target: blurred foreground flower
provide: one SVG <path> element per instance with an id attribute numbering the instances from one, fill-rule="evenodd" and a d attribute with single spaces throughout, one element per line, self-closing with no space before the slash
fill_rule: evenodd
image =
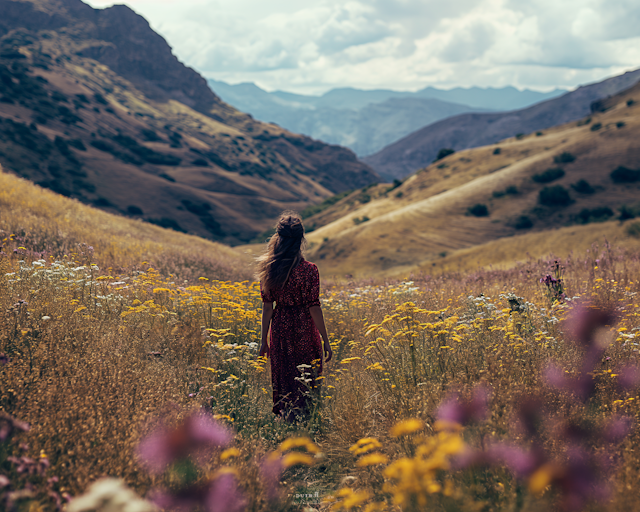
<path id="1" fill-rule="evenodd" d="M 6 441 L 10 439 L 14 433 L 21 432 L 25 432 L 29 430 L 29 425 L 25 422 L 23 422 L 4 412 L 0 411 L 0 442 Z"/>
<path id="2" fill-rule="evenodd" d="M 173 429 L 163 425 L 141 442 L 137 450 L 140 458 L 152 472 L 158 473 L 168 468 L 177 469 L 181 465 L 189 465 L 191 458 L 203 464 L 209 461 L 212 449 L 228 446 L 234 436 L 229 429 L 217 423 L 210 414 L 202 412 L 194 412 Z M 195 478 L 184 478 L 170 489 L 153 489 L 150 494 L 152 502 L 161 508 L 184 511 L 197 510 L 207 512 L 238 512 L 245 509 L 246 501 L 239 491 L 234 472 L 231 468 L 225 467 L 219 469 L 213 477 Z"/>
<path id="3" fill-rule="evenodd" d="M 239 492 L 235 476 L 231 473 L 224 473 L 197 485 L 193 485 L 174 491 L 157 491 L 153 493 L 152 500 L 155 504 L 164 509 L 171 510 L 189 511 L 194 509 L 209 512 L 239 512 L 245 509 L 246 501 Z"/>
<path id="4" fill-rule="evenodd" d="M 161 472 L 169 465 L 181 459 L 191 456 L 204 456 L 209 449 L 227 446 L 232 439 L 232 433 L 225 427 L 217 423 L 210 415 L 198 412 L 190 415 L 179 425 L 173 429 L 163 426 L 142 441 L 137 450 L 139 457 L 152 472 Z"/>
<path id="5" fill-rule="evenodd" d="M 158 512 L 158 508 L 151 503 L 143 499 L 125 485 L 124 481 L 120 479 L 109 478 L 105 478 L 97 481 L 90 485 L 84 494 L 72 500 L 67 507 L 67 512 Z"/>

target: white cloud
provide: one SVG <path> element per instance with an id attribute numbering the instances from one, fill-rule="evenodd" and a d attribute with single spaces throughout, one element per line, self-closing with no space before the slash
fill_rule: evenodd
<path id="1" fill-rule="evenodd" d="M 511 86 L 549 89 L 558 86 L 574 86 L 640 66 L 640 1 L 632 0 L 448 0 L 320 0 L 313 2 L 286 0 L 163 0 L 131 0 L 128 4 L 147 19 L 170 42 L 179 58 L 205 75 L 230 82 L 253 81 L 265 88 L 317 93 L 335 87 L 417 89 L 429 85 L 446 86 Z"/>

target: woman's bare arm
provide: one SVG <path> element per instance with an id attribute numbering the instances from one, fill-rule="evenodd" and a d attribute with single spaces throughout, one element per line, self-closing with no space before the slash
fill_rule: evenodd
<path id="1" fill-rule="evenodd" d="M 330 361 L 332 357 L 332 350 L 330 345 L 326 328 L 323 315 L 322 310 L 320 306 L 311 306 L 309 310 L 315 325 L 319 332 L 324 342 L 324 353 L 326 362 Z"/>
<path id="2" fill-rule="evenodd" d="M 261 344 L 259 354 L 259 356 L 263 356 L 269 357 L 268 337 L 269 329 L 273 313 L 273 302 L 263 302 L 262 312 L 261 333 Z"/>

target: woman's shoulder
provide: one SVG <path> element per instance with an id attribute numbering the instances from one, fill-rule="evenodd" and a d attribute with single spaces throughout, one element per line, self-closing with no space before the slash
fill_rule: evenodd
<path id="1" fill-rule="evenodd" d="M 306 260 L 304 260 L 300 262 L 300 264 L 295 268 L 300 272 L 306 274 L 318 273 L 318 271 L 317 266 L 313 263 Z"/>

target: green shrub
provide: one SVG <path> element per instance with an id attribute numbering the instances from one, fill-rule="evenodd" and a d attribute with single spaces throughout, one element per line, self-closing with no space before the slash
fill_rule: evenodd
<path id="1" fill-rule="evenodd" d="M 592 131 L 596 131 L 602 128 L 602 124 L 599 122 L 594 124 L 593 124 L 590 129 Z"/>
<path id="2" fill-rule="evenodd" d="M 633 223 L 628 225 L 626 229 L 627 234 L 636 238 L 640 238 L 640 222 L 635 222 Z"/>
<path id="3" fill-rule="evenodd" d="M 638 212 L 634 209 L 633 209 L 626 205 L 622 205 L 619 209 L 620 214 L 619 212 L 618 220 L 622 221 L 632 219 L 636 217 Z"/>
<path id="4" fill-rule="evenodd" d="M 496 155 L 502 154 L 501 153 L 501 149 L 502 148 L 498 147 L 494 149 L 493 154 Z"/>
<path id="5" fill-rule="evenodd" d="M 624 128 L 622 127 L 626 126 L 626 123 L 622 121 L 620 121 L 616 123 L 616 127 L 619 128 Z"/>
<path id="6" fill-rule="evenodd" d="M 175 231 L 186 233 L 186 232 L 178 223 L 178 222 L 173 219 L 165 217 L 158 219 L 146 219 L 147 222 L 157 225 L 161 227 L 171 229 Z"/>
<path id="7" fill-rule="evenodd" d="M 440 149 L 434 162 L 442 159 L 450 155 L 455 153 L 455 150 L 451 148 L 444 148 Z"/>
<path id="8" fill-rule="evenodd" d="M 613 182 L 618 184 L 627 183 L 634 183 L 640 180 L 640 170 L 634 170 L 623 166 L 620 166 L 610 173 L 610 176 Z"/>
<path id="9" fill-rule="evenodd" d="M 635 100 L 631 99 L 628 99 L 626 103 L 628 107 L 629 107 L 635 104 L 636 103 Z"/>
<path id="10" fill-rule="evenodd" d="M 522 140 L 520 139 L 524 138 L 525 134 L 523 133 L 517 133 L 519 134 L 515 134 L 517 135 L 515 136 L 517 140 Z"/>
<path id="11" fill-rule="evenodd" d="M 478 217 L 484 217 L 489 216 L 489 212 L 487 206 L 483 204 L 475 204 L 467 210 L 468 214 Z"/>
<path id="12" fill-rule="evenodd" d="M 330 197 L 326 199 L 321 203 L 317 205 L 312 205 L 304 209 L 300 214 L 303 219 L 309 218 L 310 217 L 325 210 L 350 194 L 353 191 L 346 191 L 339 194 Z"/>
<path id="13" fill-rule="evenodd" d="M 531 219 L 527 216 L 525 215 L 521 215 L 523 216 L 518 217 L 514 225 L 515 229 L 520 230 L 533 228 L 533 223 Z"/>
<path id="14" fill-rule="evenodd" d="M 607 220 L 615 214 L 609 207 L 600 207 L 592 209 L 585 208 L 581 210 L 577 217 L 578 221 L 583 224 L 586 224 L 592 222 L 602 222 Z"/>
<path id="15" fill-rule="evenodd" d="M 561 178 L 565 175 L 565 171 L 561 168 L 550 168 L 542 173 L 536 174 L 532 176 L 532 180 L 537 183 L 549 183 L 556 180 Z"/>
<path id="16" fill-rule="evenodd" d="M 576 158 L 574 155 L 569 152 L 564 152 L 559 155 L 554 156 L 554 162 L 558 164 L 575 162 Z"/>
<path id="17" fill-rule="evenodd" d="M 543 134 L 543 132 L 539 131 L 537 131 L 536 134 L 536 136 L 542 136 Z"/>
<path id="18" fill-rule="evenodd" d="M 595 190 L 586 180 L 582 179 L 570 186 L 577 192 L 583 194 L 591 194 L 595 193 Z"/>
<path id="19" fill-rule="evenodd" d="M 572 201 L 568 192 L 565 188 L 560 185 L 555 185 L 555 186 L 543 188 L 539 193 L 538 201 L 542 206 L 557 207 L 564 207 L 569 205 Z"/>
<path id="20" fill-rule="evenodd" d="M 506 195 L 516 195 L 518 194 L 518 190 L 516 186 L 515 185 L 511 185 L 502 190 L 497 190 L 492 193 L 493 197 L 497 198 L 502 197 Z"/>
<path id="21" fill-rule="evenodd" d="M 369 217 L 365 215 L 366 216 L 352 218 L 354 219 L 353 220 L 354 224 L 358 225 L 365 222 L 369 221 L 370 219 Z"/>

